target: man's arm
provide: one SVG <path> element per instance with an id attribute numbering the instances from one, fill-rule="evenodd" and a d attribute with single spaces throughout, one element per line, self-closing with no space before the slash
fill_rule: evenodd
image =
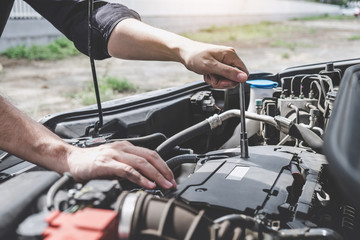
<path id="1" fill-rule="evenodd" d="M 94 178 L 125 178 L 145 188 L 154 188 L 156 185 L 148 179 L 150 179 L 154 181 L 163 188 L 169 189 L 176 186 L 172 172 L 156 152 L 143 148 L 134 146 L 127 141 L 108 144 L 88 149 L 75 147 L 66 143 L 60 138 L 45 127 L 22 113 L 0 96 L 0 148 L 21 158 L 55 171 L 59 173 L 70 172 L 77 181 L 85 181 Z"/>
<path id="2" fill-rule="evenodd" d="M 182 63 L 190 70 L 203 75 L 206 82 L 217 88 L 230 88 L 236 86 L 238 82 L 244 82 L 247 78 L 248 72 L 244 64 L 235 52 L 233 48 L 197 42 L 183 37 L 145 24 L 137 20 L 141 17 L 134 11 L 120 4 L 110 3 L 102 1 L 95 1 L 93 29 L 93 55 L 95 59 L 103 59 L 111 56 L 128 59 L 176 61 Z M 88 1 L 69 0 L 65 1 L 53 0 L 24 0 L 28 3 L 70 39 L 81 52 L 87 55 L 87 15 Z"/>
<path id="3" fill-rule="evenodd" d="M 150 26 L 135 19 L 124 19 L 116 25 L 110 36 L 108 43 L 108 51 L 111 56 L 125 59 L 140 60 L 149 60 L 172 61 L 180 62 L 188 69 L 204 76 L 204 80 L 216 88 L 230 88 L 236 86 L 238 82 L 242 82 L 246 81 L 248 73 L 246 66 L 238 56 L 233 48 L 203 43 L 194 41 L 173 33 Z"/>

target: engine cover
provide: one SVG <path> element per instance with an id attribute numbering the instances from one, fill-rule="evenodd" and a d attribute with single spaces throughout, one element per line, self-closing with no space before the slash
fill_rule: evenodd
<path id="1" fill-rule="evenodd" d="M 248 214 L 253 216 L 260 213 L 270 215 L 276 219 L 280 215 L 280 211 L 289 208 L 294 209 L 298 204 L 307 206 L 305 213 L 308 211 L 315 191 L 320 187 L 317 183 L 322 167 L 326 162 L 322 155 L 310 153 L 298 148 L 290 147 L 260 146 L 260 147 L 249 147 L 250 157 L 244 160 L 238 156 L 215 160 L 208 161 L 186 181 L 180 185 L 175 194 L 177 197 L 191 205 L 199 205 L 231 210 L 236 212 Z M 302 187 L 306 184 L 312 187 L 305 192 L 302 192 Z M 215 154 L 229 153 L 229 150 L 212 152 Z M 235 153 L 239 149 L 232 149 Z"/>

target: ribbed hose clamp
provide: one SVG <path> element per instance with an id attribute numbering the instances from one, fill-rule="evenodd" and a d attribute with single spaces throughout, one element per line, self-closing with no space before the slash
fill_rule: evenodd
<path id="1" fill-rule="evenodd" d="M 217 114 L 215 114 L 212 116 L 207 119 L 206 119 L 209 123 L 211 130 L 217 128 L 217 127 L 222 125 L 222 121 L 219 115 Z"/>

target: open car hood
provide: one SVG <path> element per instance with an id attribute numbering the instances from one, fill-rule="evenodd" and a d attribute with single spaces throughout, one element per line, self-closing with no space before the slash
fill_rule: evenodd
<path id="1" fill-rule="evenodd" d="M 43 124 L 70 144 L 80 147 L 89 147 L 114 141 L 127 140 L 136 145 L 156 150 L 174 172 L 178 185 L 178 190 L 166 191 L 162 189 L 147 190 L 123 180 L 94 180 L 81 184 L 72 182 L 70 175 L 62 176 L 8 154 L 1 156 L 0 213 L 0 239 L 69 239 L 69 234 L 75 239 L 93 239 L 91 233 L 102 239 L 316 239 L 358 239 L 360 232 L 360 176 L 359 172 L 360 152 L 360 129 L 357 125 L 360 121 L 360 58 L 329 63 L 314 64 L 289 68 L 279 73 L 251 73 L 249 80 L 271 81 L 273 89 L 258 91 L 260 84 L 246 85 L 246 123 L 248 127 L 249 158 L 241 157 L 239 146 L 239 89 L 222 90 L 214 89 L 202 82 L 132 96 L 103 103 L 104 123 L 99 138 L 94 139 L 91 131 L 85 131 L 98 120 L 96 105 L 68 112 L 54 114 L 40 120 Z"/>

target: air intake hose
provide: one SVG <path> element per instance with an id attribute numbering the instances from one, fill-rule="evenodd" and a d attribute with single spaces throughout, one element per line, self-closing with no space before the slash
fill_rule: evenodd
<path id="1" fill-rule="evenodd" d="M 299 124 L 294 124 L 290 127 L 289 131 L 289 135 L 298 139 L 302 140 L 310 147 L 317 152 L 322 153 L 323 141 L 319 136 L 309 129 Z"/>
<path id="2" fill-rule="evenodd" d="M 162 158 L 166 158 L 169 153 L 173 150 L 175 146 L 179 145 L 192 138 L 200 135 L 210 131 L 216 128 L 222 124 L 222 123 L 230 118 L 236 117 L 240 117 L 240 110 L 229 110 L 219 115 L 216 114 L 203 121 L 196 124 L 174 135 L 165 141 L 155 149 Z M 310 130 L 298 124 L 293 124 L 292 120 L 279 116 L 273 117 L 265 115 L 262 115 L 250 112 L 245 112 L 246 118 L 258 121 L 262 121 L 275 127 L 280 131 L 291 136 L 302 140 L 317 152 L 321 152 L 323 141 L 320 137 Z"/>
<path id="3" fill-rule="evenodd" d="M 131 193 L 127 192 L 123 192 L 118 199 L 117 204 L 120 220 L 118 230 L 118 235 L 120 240 L 129 239 L 184 239 L 188 240 L 203 239 L 214 239 L 214 234 L 211 228 L 213 222 L 204 215 L 204 210 L 198 211 L 191 208 L 177 201 L 173 198 L 171 199 L 159 198 L 144 192 Z"/>

